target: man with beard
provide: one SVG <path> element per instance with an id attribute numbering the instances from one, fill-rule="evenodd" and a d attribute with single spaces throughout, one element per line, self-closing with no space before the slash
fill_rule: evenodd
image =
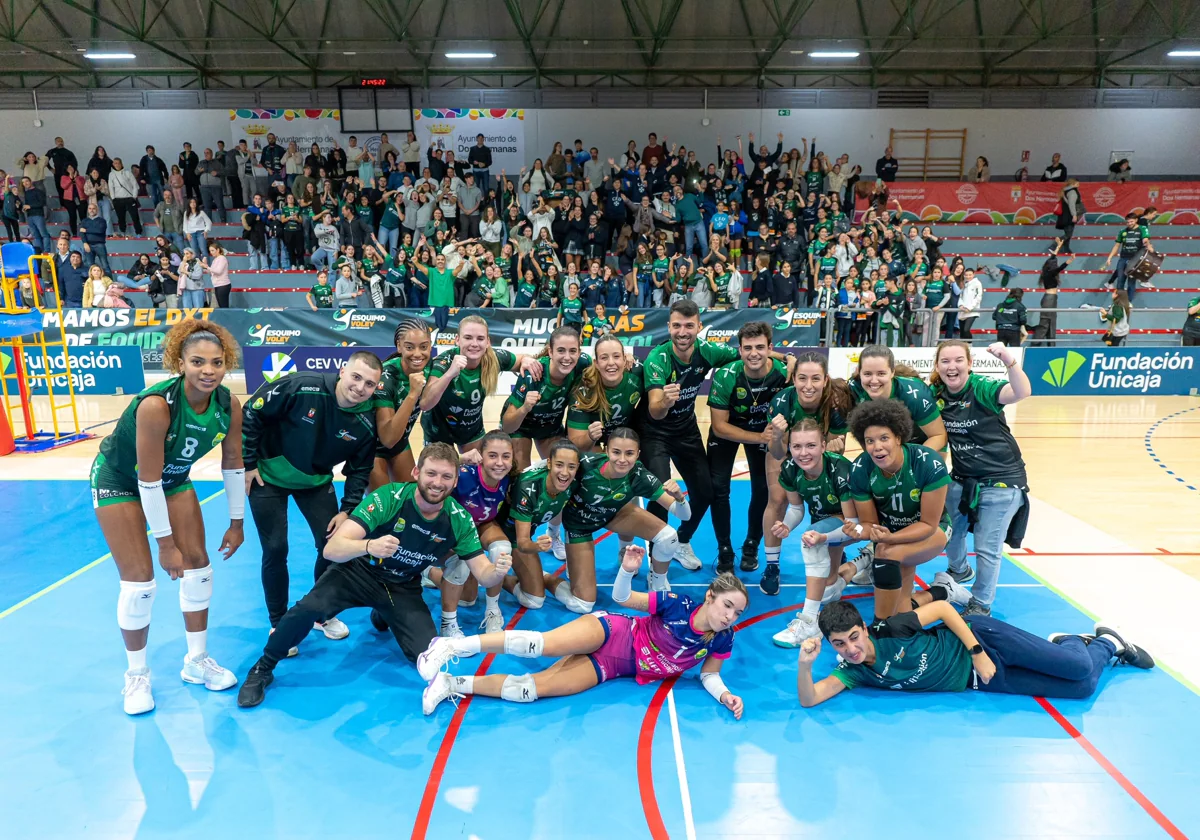
<path id="1" fill-rule="evenodd" d="M 327 542 L 323 556 L 334 563 L 309 593 L 284 616 L 269 639 L 262 656 L 250 670 L 238 694 L 238 706 L 251 707 L 263 702 L 265 689 L 273 682 L 273 669 L 317 622 L 322 622 L 345 609 L 367 606 L 380 613 L 407 658 L 414 663 L 436 635 L 433 620 L 421 594 L 420 573 L 435 562 L 447 560 L 445 575 L 465 580 L 468 569 L 484 588 L 500 584 L 511 566 L 511 555 L 501 553 L 494 564 L 486 557 L 470 514 L 450 496 L 459 475 L 459 458 L 453 446 L 434 442 L 425 447 L 412 474 L 413 482 L 388 484 L 367 495 Z"/>

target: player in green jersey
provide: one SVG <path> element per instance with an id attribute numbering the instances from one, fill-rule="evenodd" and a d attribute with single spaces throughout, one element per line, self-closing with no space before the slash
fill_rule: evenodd
<path id="1" fill-rule="evenodd" d="M 947 446 L 946 431 L 935 399 L 927 386 L 916 371 L 906 365 L 898 365 L 890 348 L 882 345 L 868 345 L 860 354 L 858 369 L 848 382 L 856 405 L 868 400 L 880 400 L 895 399 L 901 402 L 908 411 L 912 420 L 913 435 L 909 442 L 922 444 L 944 454 Z"/>
<path id="2" fill-rule="evenodd" d="M 208 655 L 206 640 L 213 573 L 205 546 L 204 524 L 199 502 L 189 477 L 192 464 L 220 444 L 222 472 L 231 519 L 219 550 L 226 560 L 243 544 L 245 493 L 241 438 L 241 406 L 222 383 L 227 372 L 238 364 L 238 346 L 227 330 L 206 321 L 187 319 L 178 323 L 165 335 L 163 367 L 174 376 L 139 393 L 123 412 L 113 433 L 104 439 L 92 467 L 90 479 L 93 507 L 121 579 L 117 613 L 128 659 L 124 691 L 124 712 L 133 715 L 151 711 L 154 706 L 146 648 L 157 584 L 146 526 L 157 541 L 159 565 L 179 584 L 179 602 L 183 613 L 188 652 L 183 661 L 182 680 L 219 691 L 236 685 L 236 677 Z"/>
<path id="3" fill-rule="evenodd" d="M 334 299 L 334 288 L 330 285 L 327 271 L 319 271 L 317 276 L 316 282 L 306 295 L 306 299 L 313 312 L 321 308 L 328 309 L 332 308 Z"/>
<path id="4" fill-rule="evenodd" d="M 583 372 L 591 363 L 591 357 L 581 354 L 579 333 L 572 328 L 560 326 L 553 332 L 537 358 L 543 364 L 543 375 L 537 379 L 527 373 L 519 376 L 505 405 L 500 427 L 514 437 L 516 467 L 521 471 L 531 463 L 533 446 L 536 442 L 539 457 L 546 458 L 550 447 L 555 441 L 566 436 L 563 419 Z"/>
<path id="5" fill-rule="evenodd" d="M 433 619 L 422 597 L 419 579 L 422 569 L 454 555 L 463 580 L 472 573 L 486 586 L 498 585 L 511 567 L 511 557 L 502 554 L 490 561 L 484 552 L 470 514 L 450 496 L 459 475 L 459 458 L 452 445 L 432 443 L 423 449 L 411 483 L 392 483 L 366 495 L 324 545 L 324 556 L 333 563 L 310 592 L 285 614 L 244 681 L 238 697 L 238 706 L 251 707 L 261 703 L 266 689 L 273 681 L 274 668 L 313 626 L 349 608 L 370 607 L 379 613 L 407 658 L 413 662 L 435 637 Z"/>
<path id="6" fill-rule="evenodd" d="M 971 373 L 970 343 L 954 339 L 938 345 L 931 381 L 946 426 L 952 458 L 951 483 L 946 497 L 953 530 L 946 548 L 949 569 L 941 574 L 963 583 L 974 581 L 971 598 L 964 615 L 989 615 L 994 600 L 1005 543 L 1018 548 L 1028 514 L 1028 492 L 1026 472 L 1019 445 L 1005 421 L 1004 407 L 1030 396 L 1032 387 L 1016 353 L 998 343 L 988 346 L 988 353 L 1001 360 L 1008 372 L 1008 382 Z M 968 563 L 966 538 L 968 530 L 973 532 L 978 578 Z"/>
<path id="7" fill-rule="evenodd" d="M 587 314 L 582 300 L 579 296 L 579 285 L 572 274 L 564 284 L 564 296 L 560 301 L 556 327 L 569 327 L 581 332 Z"/>
<path id="8" fill-rule="evenodd" d="M 422 425 L 426 442 L 445 442 L 457 445 L 461 451 L 477 448 L 484 433 L 483 414 L 485 398 L 495 389 L 501 371 L 528 372 L 539 380 L 543 374 L 541 363 L 531 357 L 492 348 L 487 322 L 479 316 L 471 315 L 460 319 L 456 352 L 440 354 L 430 367 L 429 378 L 418 405 L 423 412 Z"/>
<path id="9" fill-rule="evenodd" d="M 990 616 L 960 617 L 951 606 L 940 600 L 867 626 L 854 604 L 844 601 L 829 605 L 820 617 L 820 629 L 841 659 L 832 674 L 814 683 L 811 667 L 821 651 L 820 637 L 808 639 L 800 649 L 797 685 L 800 704 L 807 708 L 820 704 L 847 689 L 862 687 L 892 690 L 958 692 L 967 690 L 1051 698 L 1085 699 L 1092 696 L 1113 661 L 1146 670 L 1155 667 L 1152 656 L 1103 623 L 1096 623 L 1091 634 L 1053 633 L 1045 640 Z"/>
<path id="10" fill-rule="evenodd" d="M 606 304 L 598 302 L 593 309 L 592 317 L 588 318 L 584 325 L 582 336 L 584 340 L 597 340 L 612 330 L 612 323 L 608 320 Z"/>
<path id="11" fill-rule="evenodd" d="M 876 616 L 882 619 L 918 607 L 929 594 L 924 592 L 913 598 L 915 567 L 936 557 L 945 548 L 950 532 L 949 518 L 945 512 L 945 502 L 950 478 L 941 454 L 918 444 L 905 443 L 912 431 L 912 420 L 907 410 L 898 400 L 868 400 L 854 409 L 849 420 L 852 433 L 864 451 L 854 462 L 850 474 L 850 487 L 859 524 L 846 522 L 844 533 L 876 543 L 873 565 Z"/>
<path id="12" fill-rule="evenodd" d="M 420 319 L 412 318 L 401 322 L 394 332 L 395 353 L 384 361 L 380 381 L 372 400 L 375 411 L 378 442 L 368 490 L 373 490 L 385 484 L 409 478 L 416 464 L 409 437 L 419 415 L 419 400 L 426 381 L 431 355 L 431 337 L 427 324 Z"/>
<path id="13" fill-rule="evenodd" d="M 772 532 L 775 523 L 783 520 L 787 493 L 779 482 L 779 475 L 787 455 L 786 431 L 805 418 L 815 419 L 825 436 L 825 452 L 843 453 L 848 429 L 845 418 L 852 406 L 852 400 L 846 381 L 828 376 L 828 363 L 826 355 L 813 351 L 807 351 L 797 355 L 791 379 L 792 384 L 778 393 L 773 399 L 769 410 L 772 434 L 766 466 L 769 497 L 763 516 L 764 541 L 767 564 L 760 586 L 764 593 L 773 595 L 778 593 L 780 577 L 779 573 L 780 541 Z M 744 547 L 741 567 L 745 572 L 758 569 L 758 546 Z"/>
<path id="14" fill-rule="evenodd" d="M 583 372 L 572 403 L 567 413 L 567 436 L 582 452 L 599 451 L 613 429 L 634 424 L 638 407 L 644 402 L 644 368 L 626 352 L 624 344 L 615 336 L 606 335 L 593 344 L 594 361 Z"/>
<path id="15" fill-rule="evenodd" d="M 670 591 L 666 570 L 679 545 L 677 531 L 632 502 L 636 496 L 654 502 L 686 522 L 692 515 L 685 496 L 673 479 L 662 483 L 639 461 L 640 443 L 637 433 L 624 426 L 611 431 L 606 452 L 583 455 L 575 486 L 562 515 L 568 539 L 566 558 L 569 581 L 547 574 L 544 586 L 572 612 L 589 613 L 596 602 L 596 585 L 594 532 L 603 528 L 618 534 L 621 555 L 634 538 L 640 537 L 656 549 L 648 584 L 652 591 Z"/>

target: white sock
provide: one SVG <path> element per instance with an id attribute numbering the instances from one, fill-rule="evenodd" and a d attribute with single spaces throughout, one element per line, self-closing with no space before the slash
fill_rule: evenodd
<path id="1" fill-rule="evenodd" d="M 128 670 L 136 672 L 145 672 L 147 669 L 147 659 L 146 648 L 136 651 L 126 650 L 128 663 Z"/>
<path id="2" fill-rule="evenodd" d="M 813 600 L 815 599 L 806 598 L 804 604 L 803 615 L 807 617 L 815 620 L 818 616 L 821 603 L 820 599 Z"/>
<path id="3" fill-rule="evenodd" d="M 651 571 L 648 576 L 648 580 L 652 587 L 652 585 L 660 580 L 668 578 L 666 574 L 661 574 Z"/>
<path id="4" fill-rule="evenodd" d="M 450 611 L 442 610 L 441 621 L 443 626 L 450 624 L 457 624 L 457 610 Z"/>
<path id="5" fill-rule="evenodd" d="M 468 695 L 473 694 L 473 686 L 474 676 L 451 676 L 453 690 L 461 694 Z"/>
<path id="6" fill-rule="evenodd" d="M 481 652 L 481 644 L 479 635 L 471 635 L 455 640 L 454 643 L 455 649 L 465 654 L 477 654 Z"/>
<path id="7" fill-rule="evenodd" d="M 486 601 L 486 611 L 493 611 L 500 612 L 499 603 L 499 594 L 495 596 L 489 595 L 485 595 Z"/>
<path id="8" fill-rule="evenodd" d="M 781 550 L 781 546 L 777 546 L 771 547 L 769 546 L 765 548 L 766 560 L 768 564 L 778 564 L 780 559 Z"/>
<path id="9" fill-rule="evenodd" d="M 207 630 L 203 630 L 195 632 L 185 631 L 188 651 L 188 659 L 195 660 L 206 654 L 206 642 Z"/>
<path id="10" fill-rule="evenodd" d="M 551 538 L 557 541 L 561 539 L 561 523 L 557 523 L 553 521 L 547 525 L 547 531 Z"/>

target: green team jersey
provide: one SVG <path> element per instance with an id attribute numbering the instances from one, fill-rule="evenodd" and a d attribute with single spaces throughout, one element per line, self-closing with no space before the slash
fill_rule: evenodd
<path id="1" fill-rule="evenodd" d="M 517 294 L 518 299 L 523 296 L 531 304 L 538 294 L 539 287 L 536 282 L 531 282 L 523 279 L 518 283 Z"/>
<path id="2" fill-rule="evenodd" d="M 290 232 L 296 232 L 302 230 L 301 212 L 300 208 L 285 207 L 280 211 L 283 230 Z"/>
<path id="3" fill-rule="evenodd" d="M 819 261 L 822 257 L 827 247 L 834 243 L 828 239 L 822 240 L 818 238 L 813 240 L 808 247 L 809 254 Z M 814 236 L 818 235 L 814 229 Z"/>
<path id="4" fill-rule="evenodd" d="M 422 414 L 422 425 L 427 440 L 457 443 L 467 443 L 483 435 L 482 413 L 486 396 L 481 381 L 481 368 L 462 370 L 442 395 L 437 405 Z M 457 351 L 452 350 L 438 354 L 429 367 L 430 380 L 442 377 L 450 368 Z M 517 356 L 508 350 L 495 348 L 500 371 L 511 371 L 517 366 Z"/>
<path id="5" fill-rule="evenodd" d="M 309 294 L 313 297 L 314 302 L 318 308 L 332 308 L 334 297 L 334 288 L 328 283 L 322 284 L 317 282 L 310 290 Z"/>
<path id="6" fill-rule="evenodd" d="M 586 326 L 590 328 L 592 336 L 598 337 L 604 333 L 611 330 L 612 326 L 607 318 L 603 318 L 596 316 L 587 319 Z"/>
<path id="7" fill-rule="evenodd" d="M 818 261 L 818 276 L 836 275 L 837 271 L 837 258 L 831 255 L 824 255 Z"/>
<path id="8" fill-rule="evenodd" d="M 616 516 L 619 511 L 636 496 L 649 500 L 657 499 L 663 492 L 662 484 L 639 460 L 623 478 L 607 478 L 601 470 L 608 462 L 607 454 L 600 453 L 589 453 L 582 456 L 575 485 L 563 511 L 563 523 L 569 530 L 579 532 L 593 532 L 603 527 Z"/>
<path id="9" fill-rule="evenodd" d="M 983 377 L 977 374 L 970 374 L 966 386 L 954 395 L 942 384 L 934 391 L 947 433 L 952 459 L 952 474 L 955 479 L 970 478 L 995 486 L 1025 487 L 1027 481 L 1025 467 L 1020 448 L 1007 424 L 999 395 L 1006 383 L 1002 380 Z"/>
<path id="10" fill-rule="evenodd" d="M 740 359 L 716 370 L 713 375 L 708 404 L 710 409 L 714 408 L 727 411 L 730 425 L 747 431 L 760 432 L 766 428 L 770 419 L 769 410 L 776 395 L 787 386 L 786 366 L 782 360 L 771 359 L 766 375 L 758 379 L 752 379 L 746 375 L 744 362 Z"/>
<path id="11" fill-rule="evenodd" d="M 819 193 L 823 190 L 825 175 L 822 171 L 809 169 L 804 172 L 804 179 L 808 193 L 816 192 Z"/>
<path id="12" fill-rule="evenodd" d="M 1118 256 L 1122 258 L 1132 257 L 1142 249 L 1149 238 L 1149 228 L 1145 225 L 1138 224 L 1133 229 L 1127 228 L 1123 229 L 1118 233 L 1116 241 L 1120 246 Z"/>
<path id="13" fill-rule="evenodd" d="M 962 642 L 942 623 L 925 630 L 914 612 L 907 612 L 876 622 L 867 628 L 875 649 L 875 661 L 871 666 L 840 661 L 832 675 L 848 688 L 864 687 L 913 691 L 962 691 L 968 687 L 972 671 L 971 657 Z"/>
<path id="14" fill-rule="evenodd" d="M 576 386 L 579 382 L 583 372 L 593 361 L 585 354 L 581 354 L 574 369 L 557 385 L 552 382 L 548 370 L 544 369 L 542 379 L 536 380 L 527 372 L 519 376 L 505 405 L 521 408 L 529 391 L 537 391 L 540 395 L 539 401 L 525 417 L 514 436 L 543 438 L 549 435 L 559 436 L 563 435 L 563 417 Z M 548 359 L 544 359 L 544 368 L 552 363 Z"/>
<path id="15" fill-rule="evenodd" d="M 584 318 L 584 310 L 582 298 L 577 297 L 573 299 L 564 296 L 560 301 L 559 310 L 563 325 L 575 325 L 582 326 Z"/>
<path id="16" fill-rule="evenodd" d="M 401 358 L 397 357 L 383 362 L 383 369 L 379 384 L 371 401 L 372 409 L 387 408 L 396 411 L 408 397 L 410 392 L 409 375 L 404 372 Z M 419 404 L 414 404 L 411 414 L 401 439 L 395 446 L 388 448 L 380 444 L 377 450 L 377 456 L 389 457 L 409 448 L 409 436 L 420 414 Z M 424 371 L 427 378 L 429 374 L 429 364 Z"/>
<path id="17" fill-rule="evenodd" d="M 926 298 L 926 306 L 931 308 L 939 304 L 945 299 L 946 295 L 947 284 L 944 279 L 931 279 L 926 280 L 924 291 Z"/>
<path id="18" fill-rule="evenodd" d="M 790 386 L 783 389 L 773 398 L 769 412 L 769 419 L 779 416 L 783 416 L 789 428 L 805 418 L 810 418 L 823 425 L 822 413 L 819 407 L 814 413 L 804 409 L 800 402 L 794 386 Z M 848 423 L 840 411 L 831 407 L 829 411 L 829 427 L 825 432 L 829 435 L 845 435 L 848 431 Z"/>
<path id="19" fill-rule="evenodd" d="M 222 385 L 213 392 L 205 411 L 198 415 L 188 403 L 184 391 L 184 377 L 175 376 L 147 388 L 138 394 L 124 409 L 113 432 L 101 442 L 95 465 L 104 471 L 105 485 L 115 482 L 124 490 L 137 490 L 138 475 L 137 454 L 137 409 L 147 397 L 162 397 L 166 402 L 171 415 L 165 439 L 162 477 L 163 491 L 169 491 L 188 482 L 192 465 L 224 440 L 230 428 L 231 400 L 229 389 Z M 103 502 L 103 488 L 99 500 Z"/>
<path id="20" fill-rule="evenodd" d="M 665 289 L 665 282 L 670 270 L 670 260 L 667 258 L 656 258 L 653 263 L 652 267 L 653 279 L 654 283 L 663 283 Z"/>
<path id="21" fill-rule="evenodd" d="M 940 410 L 934 397 L 928 386 L 918 378 L 895 376 L 889 398 L 896 399 L 903 403 L 908 410 L 914 423 L 912 443 L 922 443 L 928 438 L 920 427 L 928 424 L 940 417 Z M 869 398 L 858 378 L 848 380 L 855 406 Z"/>
<path id="22" fill-rule="evenodd" d="M 548 523 L 562 512 L 571 494 L 571 487 L 555 495 L 551 495 L 547 489 L 547 480 L 550 472 L 547 465 L 529 467 L 522 471 L 510 489 L 508 497 L 500 509 L 497 520 L 511 526 L 516 521 L 529 522 L 531 535 L 539 526 Z"/>
<path id="23" fill-rule="evenodd" d="M 645 393 L 644 380 L 644 369 L 640 362 L 635 362 L 633 367 L 625 372 L 620 382 L 612 388 L 605 387 L 605 394 L 609 408 L 608 416 L 601 416 L 601 412 L 585 410 L 581 405 L 588 401 L 589 392 L 586 386 L 580 385 L 575 394 L 575 398 L 567 414 L 567 429 L 587 429 L 591 423 L 599 421 L 604 424 L 605 438 L 610 431 L 618 427 L 631 425 L 634 421 L 636 409 L 643 399 Z"/>
<path id="24" fill-rule="evenodd" d="M 472 287 L 472 293 L 480 298 L 485 300 L 494 294 L 494 283 L 485 275 L 479 275 L 475 280 Z"/>
<path id="25" fill-rule="evenodd" d="M 840 517 L 842 513 L 841 503 L 852 499 L 849 480 L 852 463 L 840 454 L 825 452 L 823 456 L 823 466 L 818 478 L 813 480 L 808 479 L 803 470 L 789 457 L 782 462 L 778 483 L 787 491 L 799 494 L 808 508 L 809 515 L 813 523 L 831 517 Z"/>
<path id="26" fill-rule="evenodd" d="M 1182 334 L 1190 338 L 1195 337 L 1200 337 L 1200 312 L 1193 314 L 1187 314 L 1182 330 Z M 1200 303 L 1200 295 L 1191 299 L 1187 306 L 1188 311 Z"/>
<path id="27" fill-rule="evenodd" d="M 696 339 L 690 362 L 684 363 L 675 354 L 672 343 L 668 341 L 652 349 L 645 361 L 645 383 L 647 391 L 663 388 L 666 384 L 677 383 L 680 387 L 679 397 L 662 420 L 656 420 L 646 426 L 646 430 L 663 436 L 687 430 L 695 425 L 695 401 L 701 386 L 710 371 L 732 362 L 738 359 L 738 351 L 730 345 L 713 343 L 703 339 Z"/>
<path id="28" fill-rule="evenodd" d="M 416 579 L 425 568 L 454 554 L 467 561 L 483 554 L 477 531 L 470 514 L 451 496 L 442 501 L 441 509 L 431 520 L 422 514 L 415 501 L 418 484 L 410 482 L 387 484 L 366 495 L 348 517 L 365 529 L 368 541 L 392 535 L 400 542 L 392 556 L 382 559 L 368 555 L 361 556 L 356 562 L 365 562 L 397 580 L 406 581 Z"/>
<path id="29" fill-rule="evenodd" d="M 386 271 L 383 278 L 386 283 L 395 286 L 401 286 L 408 277 L 410 273 L 410 265 L 407 261 L 399 262 L 392 257 L 388 257 L 384 264 Z"/>
<path id="30" fill-rule="evenodd" d="M 920 520 L 922 494 L 947 486 L 950 480 L 945 463 L 940 455 L 932 449 L 917 444 L 905 443 L 902 466 L 895 475 L 887 476 L 874 462 L 870 455 L 864 452 L 853 463 L 849 479 L 852 496 L 857 501 L 873 501 L 880 524 L 894 533 Z M 939 527 L 948 532 L 950 516 L 943 510 Z"/>
<path id="31" fill-rule="evenodd" d="M 538 293 L 539 306 L 544 307 L 549 307 L 559 296 L 558 286 L 555 277 L 548 272 L 544 272 L 541 276 Z"/>
<path id="32" fill-rule="evenodd" d="M 716 296 L 716 305 L 721 306 L 729 306 L 733 304 L 729 293 L 729 286 L 732 276 L 732 272 L 726 272 L 716 278 L 717 287 Z"/>

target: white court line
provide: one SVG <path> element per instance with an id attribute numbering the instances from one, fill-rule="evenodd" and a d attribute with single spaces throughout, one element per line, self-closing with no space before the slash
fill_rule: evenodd
<path id="1" fill-rule="evenodd" d="M 1038 583 L 1001 583 L 996 586 L 1002 588 L 1044 588 L 1044 584 Z M 705 583 L 671 583 L 671 588 L 684 587 L 701 587 L 706 588 L 711 584 Z M 780 584 L 781 588 L 804 588 L 806 584 Z M 846 587 L 848 589 L 869 589 L 872 587 L 851 584 Z M 614 583 L 596 583 L 597 588 L 609 588 L 613 587 Z M 1018 555 L 1023 558 L 1027 555 Z"/>
<path id="2" fill-rule="evenodd" d="M 686 836 L 688 840 L 696 840 L 696 833 L 681 740 L 672 687 L 667 696 L 667 702 L 674 746 L 674 750 L 682 803 Z"/>

